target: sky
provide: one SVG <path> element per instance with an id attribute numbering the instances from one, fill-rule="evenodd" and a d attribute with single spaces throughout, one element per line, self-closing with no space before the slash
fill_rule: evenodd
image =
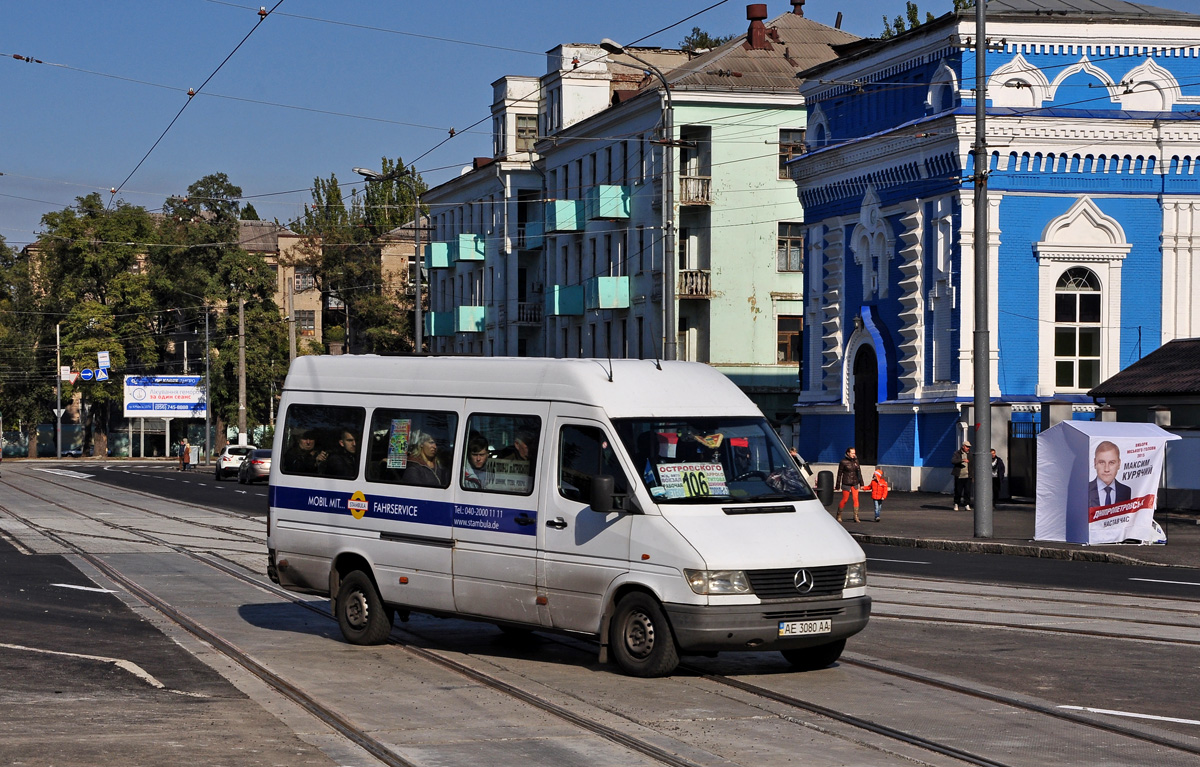
<path id="1" fill-rule="evenodd" d="M 315 178 L 336 175 L 344 191 L 362 184 L 352 167 L 379 168 L 384 156 L 415 166 L 430 187 L 455 177 L 474 157 L 491 155 L 491 83 L 506 75 L 540 76 L 546 69 L 546 51 L 561 43 L 597 42 L 606 37 L 627 45 L 677 47 L 694 26 L 716 36 L 746 31 L 746 0 L 445 0 L 441 2 L 266 0 L 270 14 L 260 21 L 259 5 L 237 0 L 83 0 L 0 0 L 0 237 L 17 249 L 36 239 L 42 215 L 72 205 L 77 197 L 96 192 L 153 210 L 203 176 L 223 171 L 263 219 L 288 222 L 300 216 Z M 831 26 L 842 11 L 842 29 L 860 36 L 879 36 L 884 17 L 904 13 L 904 0 L 807 0 L 805 16 Z M 940 15 L 951 10 L 952 0 L 919 1 L 920 10 Z M 1156 6 L 1194 11 L 1195 0 L 1153 0 Z M 767 2 L 770 19 L 792 10 L 789 0 Z"/>

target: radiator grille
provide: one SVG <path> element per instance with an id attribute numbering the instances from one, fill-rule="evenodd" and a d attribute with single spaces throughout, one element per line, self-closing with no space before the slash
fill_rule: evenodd
<path id="1" fill-rule="evenodd" d="M 778 599 L 804 597 L 817 597 L 840 596 L 844 585 L 847 568 L 846 564 L 822 567 L 804 568 L 799 567 L 748 571 L 748 576 L 755 593 L 761 599 Z M 799 591 L 795 585 L 797 573 L 805 569 L 812 578 L 813 586 L 809 591 Z"/>

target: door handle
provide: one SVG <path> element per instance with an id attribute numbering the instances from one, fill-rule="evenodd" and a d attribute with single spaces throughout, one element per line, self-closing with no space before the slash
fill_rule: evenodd
<path id="1" fill-rule="evenodd" d="M 546 526 L 552 528 L 560 530 L 567 528 L 567 523 L 561 516 L 546 522 Z"/>

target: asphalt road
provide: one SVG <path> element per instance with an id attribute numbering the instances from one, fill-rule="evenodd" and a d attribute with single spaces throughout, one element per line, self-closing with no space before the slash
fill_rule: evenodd
<path id="1" fill-rule="evenodd" d="M 174 463 L 160 462 L 76 462 L 64 461 L 45 464 L 37 468 L 46 471 L 69 471 L 88 475 L 94 481 L 104 482 L 127 489 L 185 501 L 189 503 L 252 515 L 266 516 L 268 510 L 268 487 L 266 483 L 242 485 L 233 477 L 217 481 L 211 467 L 200 466 L 188 472 L 180 472 Z"/>

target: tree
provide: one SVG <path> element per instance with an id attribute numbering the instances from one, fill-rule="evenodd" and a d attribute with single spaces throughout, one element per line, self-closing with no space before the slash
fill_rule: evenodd
<path id="1" fill-rule="evenodd" d="M 681 41 L 680 48 L 690 53 L 716 48 L 734 39 L 735 35 L 717 36 L 710 35 L 697 26 Z"/>
<path id="2" fill-rule="evenodd" d="M 141 268 L 147 245 L 156 238 L 155 220 L 143 208 L 118 201 L 113 209 L 106 208 L 97 192 L 78 198 L 76 207 L 50 213 L 41 218 L 45 230 L 38 242 L 40 257 L 34 287 L 45 291 L 44 308 L 62 318 L 62 362 L 76 370 L 98 367 L 97 352 L 108 351 L 113 370 L 142 371 L 158 362 L 156 311 L 148 277 Z M 85 446 L 91 443 L 98 455 L 105 455 L 112 409 L 123 400 L 123 389 L 115 379 L 105 382 L 78 382 L 66 389 L 80 395 L 85 432 Z"/>
<path id="3" fill-rule="evenodd" d="M 889 23 L 887 15 L 883 15 L 884 29 L 880 35 L 881 39 L 888 39 L 896 36 L 908 30 L 914 29 L 922 24 L 916 3 L 911 0 L 906 0 L 906 12 L 904 16 L 898 15 Z M 925 15 L 924 23 L 931 22 L 936 18 L 928 11 Z M 965 4 L 968 0 L 954 0 L 955 10 L 960 10 L 960 4 Z M 905 23 L 907 18 L 907 28 Z"/>
<path id="4" fill-rule="evenodd" d="M 242 209 L 240 216 L 242 220 L 256 221 L 261 219 L 260 218 L 255 208 L 251 203 L 247 203 Z"/>
<path id="5" fill-rule="evenodd" d="M 0 407 L 9 431 L 23 426 L 32 458 L 37 455 L 37 425 L 51 416 L 50 405 L 54 400 L 55 361 L 54 351 L 53 321 L 44 311 L 41 291 L 35 290 L 32 276 L 35 271 L 32 254 L 38 253 L 35 248 L 19 253 L 11 249 L 0 236 L 0 372 Z"/>

